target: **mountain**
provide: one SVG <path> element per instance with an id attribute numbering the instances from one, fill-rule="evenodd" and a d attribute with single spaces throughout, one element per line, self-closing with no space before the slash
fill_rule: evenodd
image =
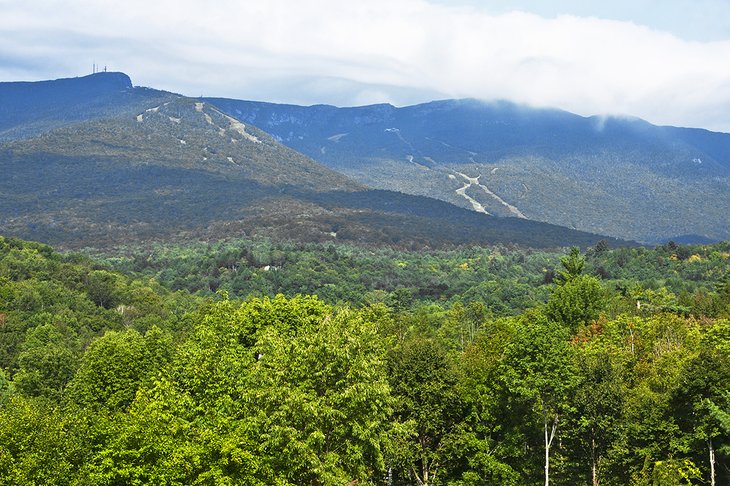
<path id="1" fill-rule="evenodd" d="M 284 145 L 251 124 L 234 119 L 209 102 L 147 88 L 135 87 L 123 73 L 101 73 L 86 77 L 36 83 L 0 83 L 0 124 L 3 141 L 0 145 L 0 181 L 0 226 L 5 234 L 56 244 L 62 247 L 109 246 L 154 239 L 209 238 L 258 234 L 309 241 L 348 240 L 371 244 L 433 245 L 471 243 L 513 243 L 531 246 L 593 245 L 603 237 L 552 225 L 516 219 L 487 217 L 434 199 L 369 188 Z"/>
<path id="2" fill-rule="evenodd" d="M 689 234 L 705 240 L 730 239 L 730 134 L 695 129 L 655 126 L 639 119 L 608 117 L 583 117 L 563 111 L 531 108 L 506 102 L 487 103 L 475 100 L 447 100 L 400 108 L 384 105 L 344 108 L 321 105 L 307 107 L 225 99 L 207 99 L 243 123 L 253 123 L 292 148 L 369 186 L 432 197 L 481 212 L 548 222 L 577 229 L 654 243 Z"/>
<path id="3" fill-rule="evenodd" d="M 171 93 L 143 88 L 133 88 L 131 80 L 125 73 L 103 72 L 84 77 L 35 82 L 12 82 L 0 83 L 0 142 L 33 136 L 58 127 L 72 123 L 113 116 L 124 112 L 140 110 L 154 103 L 161 103 L 173 96 Z"/>

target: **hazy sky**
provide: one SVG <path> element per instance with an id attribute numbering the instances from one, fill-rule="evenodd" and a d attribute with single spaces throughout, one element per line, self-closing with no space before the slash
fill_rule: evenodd
<path id="1" fill-rule="evenodd" d="M 72 77 L 90 73 L 93 63 L 130 74 L 134 83 L 196 96 L 218 96 L 304 104 L 326 103 L 348 105 L 388 102 L 401 105 L 452 97 L 504 99 L 540 106 L 554 106 L 581 114 L 621 114 L 638 116 L 655 123 L 702 127 L 730 132 L 730 0 L 567 0 L 556 2 L 545 0 L 210 0 L 205 2 L 188 0 L 0 0 L 0 81 Z"/>

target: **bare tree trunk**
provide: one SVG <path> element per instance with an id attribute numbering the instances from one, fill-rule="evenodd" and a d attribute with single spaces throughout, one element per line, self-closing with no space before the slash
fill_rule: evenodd
<path id="1" fill-rule="evenodd" d="M 425 484 L 421 477 L 416 470 L 415 465 L 412 469 L 413 476 L 414 476 L 416 480 L 416 484 L 419 486 L 425 486 Z"/>
<path id="2" fill-rule="evenodd" d="M 544 429 L 545 451 L 545 486 L 549 486 L 549 457 L 551 444 L 555 436 L 556 431 L 557 427 L 558 418 L 557 416 L 553 419 L 553 423 L 550 432 L 548 432 L 548 418 L 546 413 L 543 413 L 544 421 Z"/>
<path id="3" fill-rule="evenodd" d="M 418 486 L 429 486 L 429 480 L 431 465 L 429 462 L 425 452 L 425 447 L 424 438 L 419 439 L 421 448 L 420 469 L 420 475 L 415 464 L 412 467 L 412 472 L 416 480 Z"/>
<path id="4" fill-rule="evenodd" d="M 711 486 L 715 486 L 716 485 L 715 476 L 715 452 L 713 446 L 712 439 L 709 439 L 708 443 L 709 447 L 710 466 L 711 476 Z"/>
<path id="5" fill-rule="evenodd" d="M 547 419 L 545 416 L 544 423 L 544 429 L 545 451 L 545 463 L 544 467 L 545 473 L 545 486 L 549 486 L 549 446 L 550 448 L 548 437 L 548 428 Z"/>
<path id="6" fill-rule="evenodd" d="M 596 447 L 595 440 L 596 439 L 592 438 L 592 447 L 591 451 L 592 467 L 592 486 L 599 486 L 596 454 Z"/>
<path id="7" fill-rule="evenodd" d="M 422 474 L 420 475 L 416 472 L 414 467 L 413 471 L 418 486 L 429 486 L 429 470 L 427 466 L 423 466 L 422 470 Z"/>

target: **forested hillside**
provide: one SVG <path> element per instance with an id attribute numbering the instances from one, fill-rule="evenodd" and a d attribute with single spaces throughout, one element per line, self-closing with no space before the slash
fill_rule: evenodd
<path id="1" fill-rule="evenodd" d="M 386 104 L 346 108 L 322 105 L 308 107 L 249 101 L 209 98 L 211 102 L 230 115 L 269 132 L 285 144 L 369 186 L 436 198 L 480 212 L 533 219 L 596 233 L 654 244 L 684 237 L 690 242 L 718 241 L 730 238 L 727 215 L 730 205 L 727 188 L 730 180 L 730 135 L 698 129 L 656 126 L 636 118 L 599 116 L 583 117 L 557 109 L 542 109 L 501 101 L 486 102 L 472 99 L 436 101 L 402 108 Z"/>
<path id="2" fill-rule="evenodd" d="M 208 296 L 220 290 L 237 297 L 314 294 L 332 304 L 343 303 L 359 305 L 376 302 L 398 302 L 402 305 L 436 304 L 449 306 L 457 302 L 479 301 L 495 316 L 514 315 L 547 299 L 560 264 L 561 252 L 554 250 L 539 250 L 515 246 L 455 247 L 451 249 L 411 251 L 385 247 L 360 247 L 342 243 L 309 244 L 258 239 L 235 239 L 214 243 L 153 245 L 119 248 L 113 253 L 90 253 L 117 270 L 143 278 L 154 277 L 167 287 Z M 696 310 L 711 303 L 707 298 L 714 290 L 717 282 L 724 278 L 730 264 L 730 245 L 726 243 L 711 245 L 678 245 L 672 242 L 650 249 L 643 247 L 622 247 L 611 250 L 605 240 L 586 250 L 585 271 L 601 278 L 604 286 L 613 292 L 673 309 Z"/>
<path id="3" fill-rule="evenodd" d="M 238 121 L 211 104 L 162 91 L 134 86 L 124 73 L 99 73 L 79 78 L 29 83 L 0 83 L 0 173 L 8 176 L 0 178 L 0 225 L 5 235 L 53 244 L 63 248 L 110 247 L 125 242 L 215 240 L 233 235 L 266 235 L 270 237 L 315 242 L 337 239 L 355 243 L 420 245 L 513 243 L 541 247 L 595 244 L 602 236 L 544 223 L 523 220 L 488 217 L 434 199 L 368 188 L 284 145 L 251 124 Z"/>
<path id="4" fill-rule="evenodd" d="M 544 484 L 547 473 L 550 484 L 655 485 L 730 483 L 730 247 L 726 245 L 609 249 L 601 242 L 583 255 L 576 249 L 558 254 L 503 247 L 456 249 L 425 254 L 331 245 L 274 244 L 267 240 L 238 240 L 218 245 L 144 247 L 98 259 L 55 252 L 48 246 L 0 237 L 0 483 L 11 485 L 213 484 L 304 485 L 381 484 L 393 485 Z M 515 297 L 492 298 L 514 287 Z"/>

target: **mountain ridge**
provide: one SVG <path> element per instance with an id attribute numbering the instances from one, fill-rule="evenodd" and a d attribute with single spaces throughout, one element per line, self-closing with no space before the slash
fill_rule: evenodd
<path id="1" fill-rule="evenodd" d="M 42 93 L 28 106 L 38 106 L 34 118 L 14 119 L 10 108 L 0 118 L 6 139 L 0 143 L 0 171 L 11 176 L 0 181 L 0 224 L 8 234 L 50 243 L 63 247 L 104 246 L 149 239 L 215 238 L 255 234 L 310 241 L 346 240 L 369 244 L 435 245 L 509 243 L 531 246 L 590 246 L 604 237 L 550 225 L 486 217 L 440 201 L 368 188 L 282 144 L 249 122 L 241 122 L 206 101 L 148 88 L 129 87 L 125 76 L 98 75 L 60 82 L 58 100 L 46 93 L 55 83 L 22 85 L 40 87 Z M 102 85 L 86 99 L 87 83 L 97 81 Z M 0 97 L 14 91 L 0 83 Z M 613 245 L 627 242 L 611 239 Z"/>
<path id="2" fill-rule="evenodd" d="M 529 219 L 653 243 L 692 233 L 711 240 L 730 239 L 730 196 L 730 134 L 697 129 L 655 126 L 638 118 L 592 116 L 587 118 L 557 109 L 536 109 L 504 101 L 484 102 L 475 99 L 443 100 L 400 108 L 389 105 L 339 108 L 321 104 L 309 107 L 240 100 L 206 98 L 230 115 L 263 128 L 285 144 L 369 186 L 438 198 L 470 209 L 482 206 L 486 212 L 506 216 L 514 213 L 514 207 Z M 483 188 L 465 183 L 480 177 Z"/>

